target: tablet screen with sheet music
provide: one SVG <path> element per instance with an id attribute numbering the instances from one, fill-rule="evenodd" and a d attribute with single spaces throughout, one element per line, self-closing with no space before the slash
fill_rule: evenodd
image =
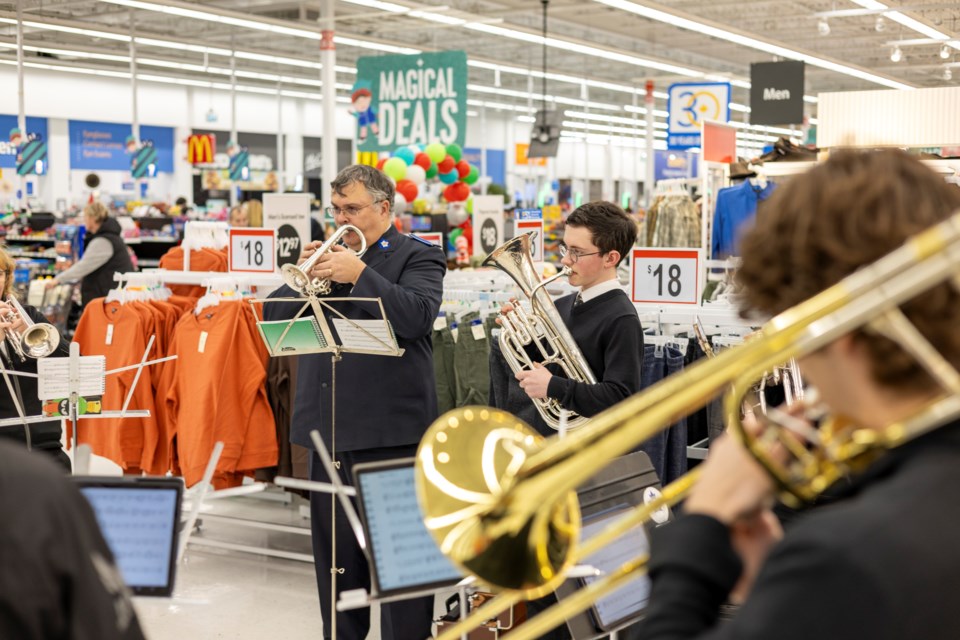
<path id="1" fill-rule="evenodd" d="M 168 596 L 173 592 L 183 483 L 179 478 L 124 478 L 74 477 L 75 482 L 92 507 L 101 530 L 113 554 L 126 583 L 135 595 Z"/>
<path id="2" fill-rule="evenodd" d="M 456 584 L 463 576 L 440 551 L 424 524 L 417 500 L 414 479 L 414 458 L 375 463 L 359 464 L 354 467 L 355 484 L 358 494 L 361 514 L 366 530 L 371 560 L 371 571 L 377 597 L 382 597 Z"/>

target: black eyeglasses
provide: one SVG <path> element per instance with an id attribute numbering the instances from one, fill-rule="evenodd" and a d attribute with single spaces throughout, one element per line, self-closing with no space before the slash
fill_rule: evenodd
<path id="1" fill-rule="evenodd" d="M 559 253 L 561 258 L 569 256 L 573 263 L 577 263 L 580 258 L 589 256 L 602 254 L 604 252 L 600 251 L 585 253 L 569 249 L 566 245 L 562 244 L 559 247 Z"/>
<path id="2" fill-rule="evenodd" d="M 351 205 L 343 208 L 333 206 L 329 206 L 324 209 L 325 214 L 332 217 L 341 213 L 348 218 L 355 218 L 363 209 L 380 203 L 383 200 L 377 200 L 368 204 L 360 206 L 355 206 Z"/>

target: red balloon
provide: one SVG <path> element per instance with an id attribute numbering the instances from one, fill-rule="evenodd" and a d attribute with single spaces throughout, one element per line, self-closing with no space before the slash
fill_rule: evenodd
<path id="1" fill-rule="evenodd" d="M 454 169 L 456 164 L 453 158 L 448 155 L 441 162 L 437 164 L 438 169 L 440 174 L 448 173 Z"/>
<path id="2" fill-rule="evenodd" d="M 431 167 L 432 161 L 429 156 L 425 153 L 420 153 L 416 154 L 414 164 L 418 165 L 424 169 L 424 171 L 428 171 Z"/>
<path id="3" fill-rule="evenodd" d="M 470 197 L 471 193 L 470 186 L 462 182 L 458 182 L 453 185 L 457 188 L 458 201 L 466 201 Z"/>
<path id="4" fill-rule="evenodd" d="M 461 179 L 465 178 L 470 172 L 470 165 L 466 160 L 462 160 L 456 164 L 456 168 L 458 173 L 458 177 Z"/>
<path id="5" fill-rule="evenodd" d="M 376 168 L 377 169 L 382 171 L 384 165 L 389 158 L 385 157 L 380 159 L 377 163 Z"/>
<path id="6" fill-rule="evenodd" d="M 396 183 L 396 191 L 402 195 L 403 195 L 407 202 L 413 202 L 416 198 L 418 194 L 418 189 L 416 184 L 409 180 L 403 179 Z"/>
<path id="7" fill-rule="evenodd" d="M 443 193 L 445 199 L 449 202 L 462 202 L 468 199 L 470 195 L 470 191 L 469 186 L 461 182 L 457 182 L 447 186 Z"/>

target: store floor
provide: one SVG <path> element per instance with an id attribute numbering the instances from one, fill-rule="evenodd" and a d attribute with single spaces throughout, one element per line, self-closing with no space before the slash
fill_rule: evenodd
<path id="1" fill-rule="evenodd" d="M 260 555 L 212 545 L 240 545 L 301 555 L 310 555 L 309 520 L 303 517 L 301 506 L 307 502 L 293 495 L 288 503 L 278 500 L 281 491 L 274 488 L 262 495 L 228 498 L 206 502 L 199 517 L 200 524 L 177 571 L 175 592 L 171 598 L 135 597 L 137 613 L 148 640 L 223 639 L 238 640 L 270 638 L 289 640 L 322 640 L 322 623 L 312 562 Z M 119 475 L 121 469 L 106 459 L 93 456 L 89 473 L 95 475 Z M 373 606 L 370 631 L 367 640 L 379 640 L 379 607 Z M 253 526 L 241 526 L 242 521 L 276 524 L 286 529 L 279 531 Z"/>

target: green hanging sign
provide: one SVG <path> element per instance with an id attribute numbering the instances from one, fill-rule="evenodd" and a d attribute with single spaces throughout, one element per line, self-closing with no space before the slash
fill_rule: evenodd
<path id="1" fill-rule="evenodd" d="M 415 144 L 425 145 L 435 142 L 464 146 L 466 138 L 467 74 L 467 55 L 463 50 L 409 55 L 394 55 L 359 58 L 357 62 L 357 79 L 351 95 L 352 112 L 357 119 L 357 138 L 359 151 L 375 151 L 394 150 L 400 146 Z"/>

